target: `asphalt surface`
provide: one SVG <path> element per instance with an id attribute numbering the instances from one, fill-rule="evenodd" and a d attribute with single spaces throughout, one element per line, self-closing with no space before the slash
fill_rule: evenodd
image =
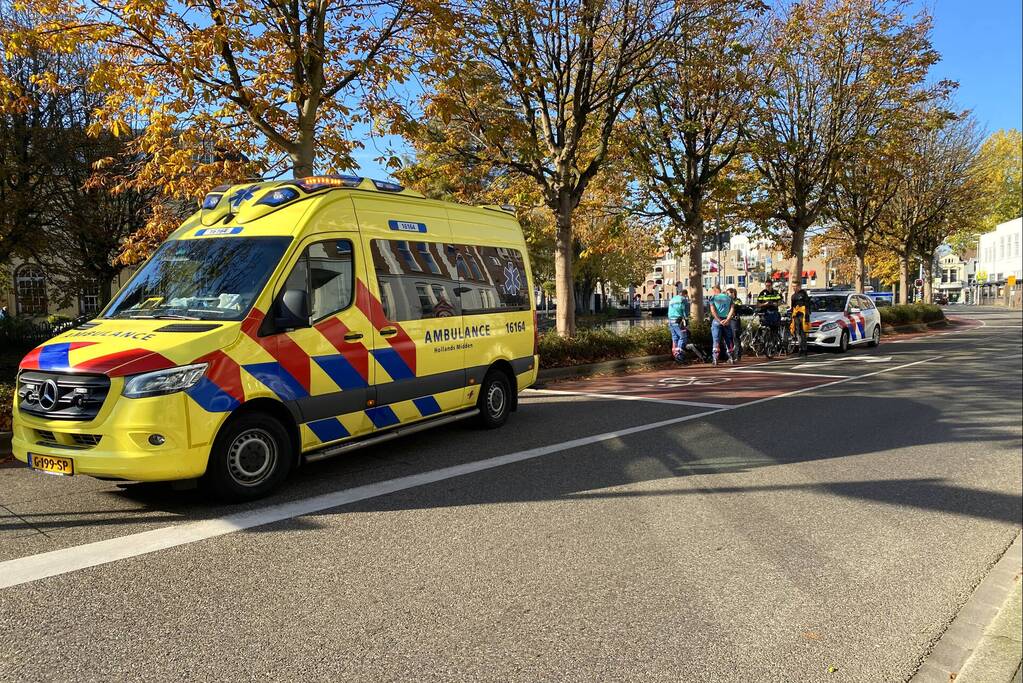
<path id="1" fill-rule="evenodd" d="M 0 469 L 0 575 L 51 550 L 64 559 L 81 555 L 96 541 L 108 541 L 129 556 L 143 547 L 135 534 L 147 531 L 173 536 L 193 522 L 277 510 L 284 504 L 363 486 L 383 492 L 353 503 L 0 588 L 0 680 L 635 680 L 906 680 L 1022 526 L 1021 418 L 1023 365 L 1020 312 L 954 308 L 983 323 L 853 351 L 737 368 L 689 368 L 552 385 L 525 394 L 507 426 L 491 433 L 454 425 L 301 469 L 280 494 L 254 505 L 223 507 L 170 487 L 44 476 L 22 468 Z M 477 471 L 388 491 L 389 481 L 458 466 Z"/>

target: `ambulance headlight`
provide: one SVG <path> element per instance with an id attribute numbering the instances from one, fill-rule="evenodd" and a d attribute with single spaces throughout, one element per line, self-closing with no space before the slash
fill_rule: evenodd
<path id="1" fill-rule="evenodd" d="M 129 398 L 139 398 L 153 396 L 164 395 L 186 390 L 196 385 L 203 376 L 208 366 L 207 362 L 134 375 L 127 377 L 122 391 L 122 395 Z"/>
<path id="2" fill-rule="evenodd" d="M 822 325 L 819 329 L 820 332 L 826 332 L 833 331 L 839 328 L 839 324 L 836 322 L 829 322 Z"/>

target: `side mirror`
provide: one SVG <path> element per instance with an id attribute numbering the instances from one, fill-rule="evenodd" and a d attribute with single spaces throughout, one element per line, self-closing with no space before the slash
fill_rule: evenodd
<path id="1" fill-rule="evenodd" d="M 309 318 L 310 314 L 309 310 L 308 293 L 304 290 L 290 289 L 285 290 L 277 302 L 275 313 L 275 325 L 278 330 L 302 328 L 306 328 L 310 326 Z"/>
<path id="2" fill-rule="evenodd" d="M 858 307 L 853 306 L 849 307 L 848 312 L 853 314 L 857 314 L 861 312 L 861 309 Z"/>

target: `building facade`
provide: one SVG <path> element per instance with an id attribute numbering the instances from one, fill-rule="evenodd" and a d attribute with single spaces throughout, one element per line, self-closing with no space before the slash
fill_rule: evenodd
<path id="1" fill-rule="evenodd" d="M 40 321 L 52 317 L 71 318 L 96 315 L 106 304 L 99 283 L 83 282 L 75 293 L 61 292 L 53 282 L 46 266 L 36 262 L 14 258 L 6 269 L 0 268 L 0 275 L 7 280 L 0 289 L 0 306 L 6 306 L 8 315 Z M 111 292 L 116 292 L 128 279 L 135 270 L 127 268 L 120 272 L 111 285 Z"/>

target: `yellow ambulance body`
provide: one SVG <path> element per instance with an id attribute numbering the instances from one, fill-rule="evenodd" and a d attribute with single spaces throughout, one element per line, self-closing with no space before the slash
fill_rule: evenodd
<path id="1" fill-rule="evenodd" d="M 21 363 L 15 402 L 13 450 L 17 459 L 45 472 L 145 481 L 203 478 L 223 498 L 256 498 L 277 486 L 294 466 L 435 425 L 471 417 L 488 427 L 500 426 L 515 407 L 517 393 L 535 382 L 538 362 L 533 286 L 523 234 L 513 214 L 499 207 L 471 207 L 431 200 L 394 184 L 348 176 L 322 176 L 297 180 L 223 186 L 210 193 L 199 210 L 166 240 L 98 317 L 35 348 Z"/>

